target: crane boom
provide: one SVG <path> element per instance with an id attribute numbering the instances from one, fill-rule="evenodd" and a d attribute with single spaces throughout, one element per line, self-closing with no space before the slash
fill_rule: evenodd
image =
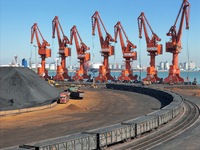
<path id="1" fill-rule="evenodd" d="M 75 76 L 73 78 L 74 80 L 78 80 L 89 79 L 89 76 L 87 74 L 87 70 L 84 68 L 86 68 L 85 64 L 89 61 L 90 61 L 90 53 L 85 52 L 91 48 L 88 47 L 83 43 L 78 31 L 75 25 L 71 28 L 70 33 L 70 43 L 72 46 L 72 42 L 74 38 L 77 53 L 77 57 L 80 61 L 80 67 L 78 71 L 77 69 Z"/>
<path id="2" fill-rule="evenodd" d="M 35 35 L 37 43 L 38 50 L 38 54 L 40 55 L 42 60 L 41 61 L 41 67 L 38 67 L 38 72 L 39 76 L 46 78 L 49 78 L 48 73 L 48 72 L 45 68 L 45 59 L 49 57 L 51 57 L 51 49 L 49 49 L 46 47 L 51 45 L 43 38 L 43 37 L 41 33 L 37 24 L 38 23 L 34 23 L 34 24 L 31 28 L 31 44 L 32 44 L 34 39 L 34 35 Z M 38 34 L 38 32 L 41 37 L 42 39 L 42 45 L 39 38 Z"/>
<path id="3" fill-rule="evenodd" d="M 44 48 L 44 50 L 47 46 L 51 46 L 50 45 L 43 37 L 41 33 L 39 27 L 38 29 L 37 23 L 33 23 L 35 24 L 31 27 L 31 45 L 33 43 L 34 35 L 35 35 L 38 47 L 40 48 Z M 42 39 L 42 44 L 41 46 L 40 40 L 38 34 L 39 33 Z"/>
<path id="4" fill-rule="evenodd" d="M 82 40 L 76 26 L 75 25 L 71 28 L 70 33 L 70 43 L 72 46 L 73 37 L 74 39 L 77 51 L 77 54 L 84 54 L 85 52 L 86 51 L 90 49 L 90 48 L 85 45 Z"/>
<path id="5" fill-rule="evenodd" d="M 95 30 L 97 25 L 99 37 L 101 49 L 101 54 L 104 58 L 103 64 L 99 69 L 99 76 L 95 79 L 98 81 L 99 81 L 103 82 L 108 80 L 112 80 L 114 79 L 110 74 L 110 70 L 108 66 L 109 66 L 109 56 L 114 55 L 114 46 L 112 46 L 111 47 L 110 42 L 114 42 L 114 40 L 110 34 L 107 31 L 99 14 L 97 10 L 92 17 L 92 35 L 95 35 Z M 106 35 L 105 39 L 104 39 L 101 31 L 100 22 L 106 34 Z"/>
<path id="6" fill-rule="evenodd" d="M 71 48 L 69 48 L 67 44 L 69 44 L 69 40 L 67 36 L 64 33 L 61 25 L 59 21 L 58 16 L 55 16 L 55 17 L 52 22 L 52 38 L 55 38 L 55 33 L 57 33 L 57 36 L 59 48 L 59 54 L 61 58 L 61 66 L 58 65 L 57 68 L 57 72 L 55 76 L 54 75 L 54 80 L 59 80 L 70 79 L 70 76 L 68 75 L 68 71 L 66 67 L 66 57 L 71 56 Z M 61 37 L 60 32 L 61 30 L 62 35 L 62 39 Z"/>
<path id="7" fill-rule="evenodd" d="M 184 81 L 184 80 L 180 75 L 180 70 L 178 66 L 178 55 L 181 51 L 182 47 L 181 43 L 183 26 L 184 24 L 184 19 L 185 17 L 186 25 L 186 29 L 189 29 L 189 19 L 190 7 L 190 3 L 187 1 L 189 0 L 183 0 L 183 1 L 180 8 L 174 24 L 170 29 L 168 33 L 166 35 L 171 37 L 171 40 L 168 42 L 166 42 L 166 52 L 168 52 L 172 53 L 173 56 L 172 61 L 172 65 L 170 65 L 169 73 L 168 77 L 164 79 L 164 82 L 168 82 L 167 83 L 171 82 L 176 83 L 180 82 L 183 83 Z M 178 30 L 178 32 L 176 26 L 176 25 L 179 19 L 179 18 L 181 14 L 180 24 Z"/>
<path id="8" fill-rule="evenodd" d="M 172 40 L 172 42 L 171 43 L 167 42 L 169 43 L 167 44 L 171 44 L 171 48 L 175 49 L 177 47 L 179 48 L 175 50 L 181 51 L 179 50 L 181 50 L 181 43 L 182 33 L 184 22 L 184 18 L 185 16 L 186 25 L 186 29 L 189 29 L 189 20 L 190 6 L 190 2 L 189 4 L 188 0 L 183 0 L 183 2 L 177 16 L 174 24 L 170 29 L 168 33 L 165 35 L 170 36 L 171 36 Z M 179 19 L 180 16 L 181 15 L 180 24 L 179 26 L 178 33 L 176 30 L 176 25 Z M 169 52 L 174 52 L 173 51 L 173 50 L 171 51 L 170 49 L 170 45 L 167 45 L 166 51 Z M 182 12 L 182 16 L 181 14 L 181 10 Z"/>
<path id="9" fill-rule="evenodd" d="M 116 43 L 117 41 L 118 34 L 119 35 L 121 46 L 122 51 L 123 55 L 123 58 L 125 58 L 126 67 L 124 71 L 123 69 L 122 72 L 118 79 L 118 80 L 122 81 L 122 80 L 124 81 L 137 80 L 137 75 L 135 76 L 133 76 L 133 73 L 131 71 L 131 67 L 130 62 L 133 60 L 137 60 L 137 52 L 133 51 L 132 50 L 136 48 L 136 44 L 135 46 L 131 41 L 130 42 L 124 30 L 122 24 L 121 26 L 121 22 L 116 22 L 118 23 L 114 26 L 115 40 Z M 122 33 L 123 33 L 126 39 L 126 41 L 127 45 L 125 46 Z"/>
<path id="10" fill-rule="evenodd" d="M 92 17 L 92 35 L 95 35 L 95 30 L 97 25 L 99 35 L 100 43 L 102 49 L 105 48 L 107 48 L 110 44 L 110 42 L 115 42 L 111 35 L 108 33 L 100 16 L 97 10 Z M 101 22 L 101 26 L 102 24 L 104 30 L 106 34 L 105 40 L 104 40 L 101 30 L 100 25 Z M 99 22 L 100 20 L 100 23 Z"/>
<path id="11" fill-rule="evenodd" d="M 55 38 L 55 30 L 57 33 L 57 35 L 59 47 L 61 49 L 63 49 L 68 46 L 66 45 L 69 44 L 69 40 L 67 36 L 66 37 L 63 31 L 62 27 L 59 21 L 58 16 L 55 16 L 55 17 L 52 22 L 52 38 Z M 60 34 L 60 30 L 63 36 L 63 39 L 61 39 Z M 60 29 L 59 31 L 59 27 Z"/>
<path id="12" fill-rule="evenodd" d="M 158 54 L 162 54 L 162 49 L 157 46 L 160 46 L 156 43 L 162 40 L 155 34 L 150 25 L 144 13 L 145 12 L 141 12 L 140 16 L 138 17 L 138 21 L 139 37 L 141 40 L 142 36 L 142 29 L 143 27 L 144 31 L 147 47 L 147 51 L 149 52 L 154 51 Z M 146 24 L 147 24 L 152 34 L 151 38 L 149 38 L 146 26 Z"/>
<path id="13" fill-rule="evenodd" d="M 155 67 L 155 56 L 159 55 L 157 54 L 162 54 L 162 44 L 158 44 L 159 40 L 160 41 L 162 40 L 155 34 L 150 25 L 144 13 L 142 11 L 137 20 L 138 20 L 139 37 L 141 40 L 142 36 L 142 30 L 143 28 L 145 37 L 147 49 L 148 53 L 149 51 L 150 59 L 150 67 L 147 67 L 147 77 L 141 80 L 145 81 L 152 82 L 154 83 L 161 80 L 157 75 L 157 71 Z M 151 33 L 152 34 L 151 38 L 149 37 L 147 29 L 147 27 L 148 26 Z M 147 25 L 146 27 L 146 23 Z"/>
<path id="14" fill-rule="evenodd" d="M 117 42 L 117 38 L 119 34 L 119 36 L 121 45 L 123 54 L 126 53 L 128 53 L 132 51 L 130 50 L 137 48 L 136 44 L 135 46 L 131 41 L 130 42 L 127 36 L 125 31 L 124 30 L 122 24 L 121 26 L 121 22 L 117 22 L 117 23 L 114 27 L 115 37 L 114 41 Z M 126 39 L 127 46 L 125 46 L 122 34 L 123 33 Z M 134 57 L 133 59 L 135 59 Z"/>

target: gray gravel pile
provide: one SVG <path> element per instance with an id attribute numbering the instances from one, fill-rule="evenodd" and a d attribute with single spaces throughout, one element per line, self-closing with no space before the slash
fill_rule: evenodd
<path id="1" fill-rule="evenodd" d="M 7 110 L 23 108 L 36 106 L 43 105 L 51 103 L 57 99 L 59 95 L 59 91 L 46 82 L 46 81 L 38 76 L 35 72 L 28 68 L 20 67 L 0 67 L 0 110 Z"/>

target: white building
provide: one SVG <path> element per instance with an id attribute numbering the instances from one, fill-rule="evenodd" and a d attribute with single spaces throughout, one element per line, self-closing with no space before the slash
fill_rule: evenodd
<path id="1" fill-rule="evenodd" d="M 188 70 L 189 68 L 188 67 L 188 63 L 186 62 L 184 62 L 183 69 Z"/>
<path id="2" fill-rule="evenodd" d="M 55 63 L 51 63 L 49 69 L 52 70 L 56 70 L 56 66 Z"/>
<path id="3" fill-rule="evenodd" d="M 34 63 L 33 63 L 30 65 L 32 66 L 30 67 L 35 69 L 36 68 L 36 64 Z"/>
<path id="4" fill-rule="evenodd" d="M 95 69 L 99 69 L 99 65 L 100 66 L 103 64 L 101 63 L 94 63 L 90 65 L 90 68 Z"/>
<path id="5" fill-rule="evenodd" d="M 164 64 L 164 68 L 165 70 L 169 70 L 170 67 L 168 66 L 170 66 L 167 60 Z"/>
<path id="6" fill-rule="evenodd" d="M 189 69 L 195 69 L 195 63 L 191 61 L 189 67 Z"/>
<path id="7" fill-rule="evenodd" d="M 46 63 L 45 66 L 46 69 L 49 69 L 50 67 L 50 65 Z"/>
<path id="8" fill-rule="evenodd" d="M 164 66 L 164 62 L 160 62 L 160 70 L 164 70 L 165 69 Z"/>

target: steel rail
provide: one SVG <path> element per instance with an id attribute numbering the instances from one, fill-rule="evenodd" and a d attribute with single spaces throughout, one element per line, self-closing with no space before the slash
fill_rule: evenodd
<path id="1" fill-rule="evenodd" d="M 199 108 L 196 104 L 188 100 L 184 99 L 184 111 L 181 118 L 174 123 L 175 124 L 173 127 L 173 125 L 167 128 L 162 130 L 162 128 L 156 133 L 152 132 L 147 135 L 140 140 L 138 137 L 137 142 L 134 142 L 123 147 L 123 148 L 127 149 L 136 150 L 150 149 L 174 137 L 183 132 L 193 125 L 196 121 L 198 118 L 200 113 Z"/>

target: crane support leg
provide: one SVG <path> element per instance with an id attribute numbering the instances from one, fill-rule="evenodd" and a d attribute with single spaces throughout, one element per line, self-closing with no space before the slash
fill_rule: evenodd
<path id="1" fill-rule="evenodd" d="M 157 76 L 157 72 L 154 67 L 147 67 L 147 77 L 141 80 L 144 81 L 151 81 L 151 83 L 155 83 L 161 80 L 162 79 Z"/>
<path id="2" fill-rule="evenodd" d="M 155 59 L 156 53 L 154 52 L 150 52 L 150 67 L 147 67 L 147 77 L 141 80 L 144 81 L 151 81 L 151 83 L 155 83 L 161 80 L 157 75 L 157 70 L 155 68 Z"/>
<path id="3" fill-rule="evenodd" d="M 90 77 L 91 76 L 87 75 L 87 73 L 85 73 L 81 76 L 85 79 L 90 79 Z"/>
<path id="4" fill-rule="evenodd" d="M 103 65 L 99 67 L 99 75 L 96 77 L 96 81 L 101 82 L 106 82 L 107 80 L 106 74 L 106 70 L 104 65 Z"/>
<path id="5" fill-rule="evenodd" d="M 102 82 L 106 82 L 108 80 L 113 80 L 115 79 L 111 76 L 110 71 L 110 69 L 108 67 L 108 54 L 104 53 L 104 60 L 103 65 L 99 67 L 99 74 L 96 78 L 96 81 Z"/>
<path id="6" fill-rule="evenodd" d="M 131 80 L 135 81 L 139 79 L 137 79 L 138 77 L 138 75 L 129 74 L 128 76 Z"/>
<path id="7" fill-rule="evenodd" d="M 126 58 L 125 63 L 126 61 L 126 68 L 127 72 L 128 73 L 124 74 L 130 78 L 130 80 L 132 80 L 136 81 L 138 76 L 139 75 L 133 75 L 133 71 L 132 73 L 131 68 L 130 62 L 131 62 L 130 58 Z"/>
<path id="8" fill-rule="evenodd" d="M 76 73 L 74 77 L 72 78 L 76 81 L 78 80 L 89 79 L 90 77 L 91 76 L 87 75 L 87 71 L 88 70 L 84 69 L 84 59 L 80 59 L 80 69 L 76 71 Z"/>
<path id="9" fill-rule="evenodd" d="M 61 63 L 63 71 L 63 75 L 64 79 L 71 79 L 71 78 L 68 74 L 68 69 L 66 67 L 66 61 L 65 60 L 66 56 L 62 55 L 64 56 L 61 56 Z"/>
<path id="10" fill-rule="evenodd" d="M 77 81 L 83 81 L 83 77 L 79 75 L 78 70 L 75 75 L 73 77 L 74 80 Z"/>
<path id="11" fill-rule="evenodd" d="M 68 74 L 68 70 L 69 69 L 65 68 L 62 70 L 64 71 L 63 75 L 64 79 L 71 79 L 71 78 Z"/>
<path id="12" fill-rule="evenodd" d="M 131 79 L 127 76 L 126 75 L 128 71 L 126 70 L 122 70 L 121 74 L 118 78 L 119 81 L 130 81 Z"/>
<path id="13" fill-rule="evenodd" d="M 115 79 L 111 76 L 109 66 L 109 62 L 108 64 L 109 60 L 108 61 L 109 57 L 108 54 L 104 54 L 104 64 L 106 71 L 105 70 L 105 75 L 108 81 L 109 80 L 113 80 Z"/>
<path id="14" fill-rule="evenodd" d="M 45 55 L 42 55 L 41 58 L 42 58 L 41 63 L 41 67 L 39 67 L 37 71 L 39 72 L 37 72 L 39 76 L 45 79 L 49 79 L 50 78 L 48 74 L 48 70 L 45 69 Z"/>
<path id="15" fill-rule="evenodd" d="M 183 83 L 184 81 L 184 80 L 180 75 L 180 69 L 178 67 L 178 52 L 174 53 L 173 54 L 173 59 L 172 64 L 174 65 L 170 65 L 169 73 L 168 77 L 164 79 L 164 82 L 167 83 Z"/>
<path id="16" fill-rule="evenodd" d="M 180 70 L 175 67 L 174 65 L 170 65 L 169 73 L 168 77 L 164 79 L 164 82 L 167 83 L 183 83 L 184 81 L 185 80 L 181 77 L 180 76 Z"/>
<path id="17" fill-rule="evenodd" d="M 55 76 L 53 78 L 54 81 L 64 81 L 63 72 L 62 66 L 60 65 L 58 65 L 57 68 L 57 72 Z"/>

